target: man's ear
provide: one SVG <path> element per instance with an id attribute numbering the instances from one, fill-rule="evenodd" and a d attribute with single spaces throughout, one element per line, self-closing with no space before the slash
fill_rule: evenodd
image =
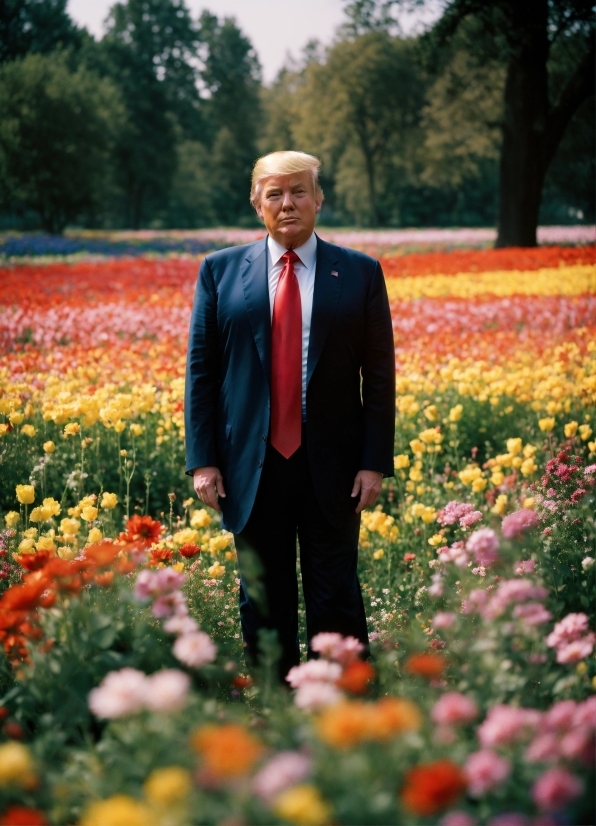
<path id="1" fill-rule="evenodd" d="M 260 203 L 258 204 L 253 204 L 256 213 L 258 217 L 262 220 L 263 220 L 263 213 L 261 208 Z"/>

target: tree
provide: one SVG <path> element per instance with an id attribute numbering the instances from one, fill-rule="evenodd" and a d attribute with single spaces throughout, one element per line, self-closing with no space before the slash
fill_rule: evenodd
<path id="1" fill-rule="evenodd" d="M 500 162 L 498 231 L 497 246 L 532 246 L 536 244 L 536 231 L 542 191 L 547 171 L 572 117 L 584 100 L 594 94 L 594 8 L 592 0 L 496 0 L 490 3 L 480 0 L 448 0 L 443 15 L 428 38 L 437 46 L 444 46 L 465 22 L 471 19 L 478 21 L 484 34 L 475 44 L 476 54 L 494 58 L 497 51 L 506 68 L 503 102 L 502 142 Z M 399 5 L 399 0 L 355 0 L 347 5 L 348 13 L 357 14 L 359 6 L 374 7 L 387 13 L 389 7 Z M 566 69 L 559 73 L 553 69 L 553 63 Z"/>
<path id="2" fill-rule="evenodd" d="M 0 67 L 0 191 L 2 199 L 12 213 L 20 209 L 32 209 L 38 213 L 45 230 L 52 233 L 61 232 L 69 221 L 73 221 L 96 208 L 109 173 L 109 156 L 122 116 L 122 108 L 117 91 L 110 82 L 83 68 L 73 72 L 69 70 L 66 55 L 57 53 L 49 56 L 31 55 Z"/>
<path id="3" fill-rule="evenodd" d="M 76 26 L 66 12 L 67 0 L 0 0 L 0 63 L 10 61 L 31 53 L 48 53 L 57 48 L 79 47 L 88 35 Z"/>
<path id="4" fill-rule="evenodd" d="M 232 18 L 219 19 L 205 10 L 199 20 L 198 36 L 202 47 L 202 63 L 200 74 L 203 87 L 204 112 L 210 137 L 208 143 L 212 153 L 215 210 L 219 221 L 223 223 L 245 222 L 252 219 L 253 215 L 248 199 L 252 166 L 257 157 L 257 138 L 262 115 L 260 98 L 261 80 L 261 67 L 251 43 L 243 34 Z"/>

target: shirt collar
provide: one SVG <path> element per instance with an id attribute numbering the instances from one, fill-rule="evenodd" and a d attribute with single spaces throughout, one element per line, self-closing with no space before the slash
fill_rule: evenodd
<path id="1" fill-rule="evenodd" d="M 310 271 L 313 267 L 316 259 L 317 245 L 317 237 L 313 230 L 312 234 L 304 244 L 294 250 L 303 265 Z M 287 251 L 285 247 L 281 245 L 268 235 L 267 244 L 272 267 L 276 265 Z"/>

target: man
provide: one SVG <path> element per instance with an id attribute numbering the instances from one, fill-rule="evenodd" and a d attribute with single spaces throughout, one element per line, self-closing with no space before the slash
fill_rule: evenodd
<path id="1" fill-rule="evenodd" d="M 368 648 L 366 621 L 357 573 L 357 550 L 361 510 L 377 503 L 383 476 L 392 476 L 395 415 L 395 367 L 391 316 L 380 264 L 365 254 L 326 243 L 314 234 L 315 221 L 324 197 L 317 180 L 320 163 L 314 156 L 290 151 L 272 153 L 255 162 L 250 200 L 269 233 L 266 240 L 209 254 L 201 264 L 190 328 L 185 398 L 187 473 L 193 474 L 196 493 L 205 504 L 223 512 L 223 525 L 234 533 L 241 577 L 240 610 L 243 636 L 250 660 L 257 657 L 259 628 L 275 628 L 281 646 L 280 675 L 299 662 L 296 540 L 298 536 L 308 639 L 325 630 L 355 636 Z M 255 556 L 262 574 L 260 595 L 251 580 Z"/>

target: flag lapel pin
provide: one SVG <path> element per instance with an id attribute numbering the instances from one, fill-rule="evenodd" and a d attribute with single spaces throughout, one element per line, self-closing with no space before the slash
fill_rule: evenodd
<path id="1" fill-rule="evenodd" d="M 331 273 L 332 276 L 337 277 L 338 277 L 338 271 L 334 270 L 332 270 Z"/>

